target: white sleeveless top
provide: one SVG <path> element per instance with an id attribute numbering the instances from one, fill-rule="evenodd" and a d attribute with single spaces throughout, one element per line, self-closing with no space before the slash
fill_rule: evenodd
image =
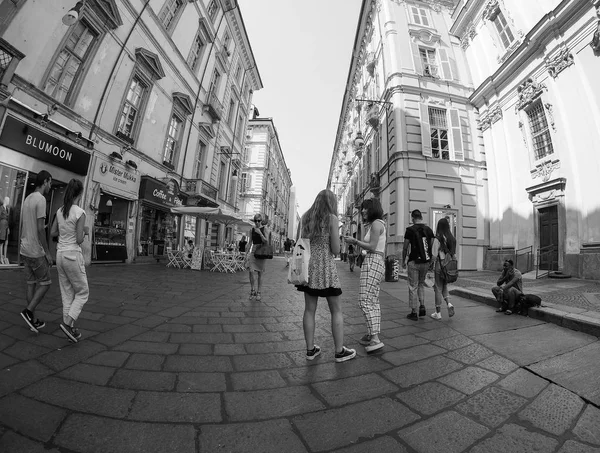
<path id="1" fill-rule="evenodd" d="M 385 224 L 382 220 L 378 219 L 375 221 L 378 221 L 382 223 L 383 227 L 383 231 L 381 235 L 379 236 L 378 241 L 376 248 L 374 252 L 385 254 L 386 236 L 386 228 Z M 370 243 L 370 237 L 371 227 L 367 232 L 364 237 L 364 242 Z"/>
<path id="2" fill-rule="evenodd" d="M 63 207 L 59 208 L 56 215 L 58 223 L 59 235 L 57 248 L 57 252 L 66 251 L 81 251 L 80 245 L 77 243 L 76 236 L 76 225 L 78 220 L 85 212 L 83 209 L 76 205 L 72 205 L 69 211 L 68 219 L 63 218 Z"/>

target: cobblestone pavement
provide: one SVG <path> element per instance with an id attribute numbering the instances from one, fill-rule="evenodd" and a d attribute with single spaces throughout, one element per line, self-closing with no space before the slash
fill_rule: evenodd
<path id="1" fill-rule="evenodd" d="M 407 321 L 407 282 L 382 283 L 383 350 L 368 356 L 356 340 L 365 333 L 364 319 L 357 306 L 358 272 L 350 273 L 344 263 L 338 263 L 344 291 L 346 345 L 358 349 L 356 360 L 335 364 L 326 303 L 320 304 L 317 316 L 317 341 L 323 349 L 322 357 L 307 363 L 302 328 L 303 297 L 287 282 L 283 259 L 269 261 L 262 301 L 249 301 L 248 274 L 222 274 L 171 269 L 158 265 L 93 266 L 89 269 L 91 297 L 79 321 L 84 340 L 70 345 L 58 327 L 62 313 L 54 269 L 54 286 L 35 314 L 48 323 L 38 336 L 28 330 L 18 313 L 24 308 L 24 286 L 20 271 L 0 271 L 0 452 L 220 452 L 261 453 L 332 452 L 519 452 L 600 453 L 600 344 L 598 338 L 525 317 L 500 315 L 488 306 L 466 299 L 453 298 L 457 313 L 452 319 L 443 308 L 443 320 Z M 432 291 L 427 289 L 428 312 L 432 311 Z"/>

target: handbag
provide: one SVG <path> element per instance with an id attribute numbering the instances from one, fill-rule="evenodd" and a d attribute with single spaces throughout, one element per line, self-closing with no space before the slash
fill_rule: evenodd
<path id="1" fill-rule="evenodd" d="M 308 276 L 310 258 L 311 254 L 310 249 L 310 240 L 306 238 L 300 238 L 299 236 L 294 247 L 290 261 L 288 273 L 288 283 L 295 285 L 308 285 L 309 275 Z M 301 221 L 300 223 L 299 232 L 302 232 Z"/>
<path id="2" fill-rule="evenodd" d="M 273 257 L 273 247 L 267 244 L 261 244 L 255 249 L 254 253 L 254 257 L 257 259 L 272 259 Z"/>
<path id="3" fill-rule="evenodd" d="M 441 274 L 443 278 L 446 283 L 451 283 L 455 282 L 458 278 L 459 271 L 458 270 L 458 263 L 455 255 L 451 255 L 450 253 L 445 253 L 445 257 L 439 261 Z"/>

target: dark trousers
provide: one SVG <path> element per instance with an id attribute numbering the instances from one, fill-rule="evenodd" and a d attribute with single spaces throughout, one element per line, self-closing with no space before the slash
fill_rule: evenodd
<path id="1" fill-rule="evenodd" d="M 518 290 L 516 288 L 512 287 L 507 290 L 503 290 L 497 286 L 492 288 L 492 292 L 499 303 L 501 308 L 505 310 L 507 309 L 513 311 L 517 299 L 522 293 Z"/>

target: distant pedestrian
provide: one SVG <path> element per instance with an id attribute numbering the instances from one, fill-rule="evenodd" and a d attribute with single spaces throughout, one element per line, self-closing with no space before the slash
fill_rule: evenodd
<path id="1" fill-rule="evenodd" d="M 256 248 L 260 245 L 269 243 L 268 242 L 265 231 L 265 223 L 262 214 L 256 214 L 253 219 L 255 225 L 252 229 L 250 239 L 248 246 L 248 250 L 246 254 L 246 260 L 248 264 L 249 273 L 251 288 L 250 299 L 261 300 L 262 274 L 265 272 L 266 260 L 264 259 L 257 259 L 254 255 Z M 255 287 L 254 272 L 257 272 L 257 284 Z"/>
<path id="2" fill-rule="evenodd" d="M 289 267 L 290 261 L 290 259 L 292 255 L 292 242 L 290 238 L 286 238 L 284 242 L 284 254 L 286 261 L 286 267 Z"/>
<path id="3" fill-rule="evenodd" d="M 240 253 L 244 253 L 246 252 L 247 240 L 245 235 L 244 234 L 238 244 L 238 249 Z"/>
<path id="4" fill-rule="evenodd" d="M 305 306 L 303 321 L 304 334 L 306 345 L 306 360 L 312 360 L 321 354 L 321 348 L 314 343 L 315 320 L 318 298 L 325 297 L 328 303 L 331 319 L 331 327 L 335 348 L 335 362 L 343 362 L 355 358 L 357 352 L 344 346 L 344 331 L 342 306 L 340 298 L 342 291 L 334 257 L 340 248 L 339 235 L 339 222 L 337 216 L 337 199 L 333 192 L 327 189 L 319 192 L 313 204 L 301 218 L 299 230 L 299 237 L 310 239 L 310 258 L 308 272 L 308 284 L 296 286 L 298 290 L 304 292 Z"/>
<path id="5" fill-rule="evenodd" d="M 405 230 L 403 252 L 402 258 L 403 268 L 408 267 L 409 306 L 412 312 L 407 315 L 407 319 L 416 320 L 426 315 L 424 287 L 427 274 L 432 256 L 431 251 L 434 235 L 430 227 L 424 224 L 422 214 L 420 210 L 416 209 L 411 212 L 411 220 L 413 224 Z M 417 315 L 417 298 L 419 305 L 419 310 Z"/>
<path id="6" fill-rule="evenodd" d="M 455 312 L 454 306 L 449 301 L 448 284 L 445 280 L 441 268 L 441 264 L 445 259 L 448 254 L 454 256 L 456 253 L 456 240 L 450 230 L 450 225 L 447 218 L 443 218 L 438 221 L 436 229 L 436 235 L 433 242 L 432 251 L 432 261 L 431 266 L 434 270 L 434 274 L 435 312 L 431 314 L 432 318 L 438 320 L 442 319 L 441 312 L 442 301 L 446 301 L 449 317 L 454 316 Z"/>
<path id="7" fill-rule="evenodd" d="M 366 321 L 367 333 L 359 340 L 360 344 L 365 346 L 366 352 L 373 352 L 382 348 L 384 344 L 379 338 L 381 323 L 381 311 L 379 298 L 380 284 L 384 277 L 385 269 L 384 258 L 386 242 L 386 227 L 383 221 L 383 210 L 379 201 L 375 198 L 364 200 L 361 205 L 361 213 L 366 232 L 362 242 L 352 237 L 346 237 L 346 242 L 359 246 L 367 252 L 361 267 L 359 294 L 359 304 Z"/>
<path id="8" fill-rule="evenodd" d="M 349 268 L 352 273 L 354 270 L 355 265 L 356 261 L 355 249 L 354 245 L 350 244 L 348 246 L 348 256 Z M 354 236 L 355 238 L 355 233 Z"/>
<path id="9" fill-rule="evenodd" d="M 522 275 L 520 271 L 514 267 L 514 264 L 512 260 L 505 260 L 503 267 L 503 271 L 497 282 L 497 286 L 491 289 L 496 299 L 501 306 L 495 311 L 499 312 L 503 312 L 507 315 L 512 315 L 517 299 L 523 294 Z"/>
<path id="10" fill-rule="evenodd" d="M 89 233 L 89 227 L 85 226 L 86 218 L 85 211 L 79 206 L 83 192 L 83 183 L 77 179 L 72 179 L 65 190 L 63 206 L 58 209 L 51 231 L 52 238 L 58 236 L 57 253 L 57 266 L 63 309 L 63 321 L 60 325 L 61 329 L 71 342 L 76 343 L 80 340 L 81 334 L 74 325 L 89 297 L 89 289 L 84 260 L 80 244 Z"/>
<path id="11" fill-rule="evenodd" d="M 48 171 L 42 170 L 37 175 L 35 179 L 35 191 L 24 200 L 22 208 L 22 222 L 20 254 L 23 261 L 27 287 L 26 297 L 27 307 L 22 311 L 21 315 L 31 330 L 36 333 L 45 326 L 44 321 L 35 318 L 34 313 L 37 306 L 41 301 L 51 285 L 51 280 L 49 270 L 53 260 L 48 245 L 46 234 L 46 208 L 47 202 L 45 195 L 51 190 L 52 177 Z"/>

